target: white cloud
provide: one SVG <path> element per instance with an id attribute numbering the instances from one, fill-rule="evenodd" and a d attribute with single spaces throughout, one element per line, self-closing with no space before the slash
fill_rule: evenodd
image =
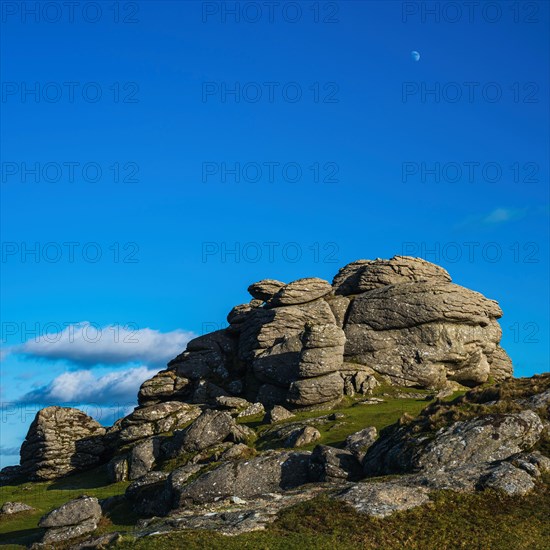
<path id="1" fill-rule="evenodd" d="M 114 365 L 136 362 L 162 366 L 168 361 L 183 351 L 188 341 L 196 336 L 191 331 L 177 330 L 165 333 L 148 328 L 139 329 L 131 326 L 111 325 L 101 327 L 96 324 L 85 321 L 70 325 L 57 332 L 43 334 L 20 345 L 11 347 L 7 351 L 33 358 L 52 360 L 62 360 L 79 365 L 90 366 L 102 364 Z"/>
<path id="2" fill-rule="evenodd" d="M 526 213 L 526 209 L 497 208 L 485 216 L 481 219 L 482 223 L 486 225 L 493 225 L 516 220 L 520 219 L 524 217 Z"/>
<path id="3" fill-rule="evenodd" d="M 143 382 L 157 373 L 159 369 L 148 369 L 146 365 L 121 371 L 117 371 L 97 376 L 90 370 L 83 370 L 66 372 L 58 376 L 45 386 L 27 393 L 21 398 L 19 402 L 46 404 L 75 404 L 90 403 L 103 405 L 107 404 L 128 407 L 132 408 L 131 404 L 136 402 L 138 389 Z"/>

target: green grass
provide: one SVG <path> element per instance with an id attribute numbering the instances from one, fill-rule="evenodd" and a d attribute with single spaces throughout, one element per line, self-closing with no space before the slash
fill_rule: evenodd
<path id="1" fill-rule="evenodd" d="M 382 519 L 373 518 L 359 514 L 346 505 L 323 496 L 283 511 L 275 522 L 265 530 L 229 537 L 207 531 L 183 531 L 135 540 L 126 536 L 115 548 L 169 550 L 182 547 L 188 550 L 337 550 L 374 549 L 395 550 L 404 548 L 412 550 L 488 549 L 509 550 L 548 550 L 550 537 L 550 497 L 548 486 L 540 484 L 534 493 L 526 497 L 510 497 L 493 491 L 471 494 L 462 494 L 445 491 L 437 492 L 429 504 Z"/>
<path id="2" fill-rule="evenodd" d="M 321 434 L 321 439 L 310 445 L 301 448 L 305 450 L 311 450 L 318 444 L 330 445 L 339 447 L 343 445 L 347 436 L 369 426 L 375 426 L 378 431 L 396 422 L 406 413 L 416 417 L 430 402 L 423 399 L 398 399 L 384 396 L 385 402 L 374 405 L 362 405 L 357 402 L 365 399 L 365 395 L 356 399 L 346 398 L 342 406 L 328 410 L 321 410 L 296 412 L 294 418 L 272 425 L 261 424 L 261 417 L 247 418 L 241 422 L 257 430 L 259 437 L 254 446 L 259 450 L 280 447 L 281 441 L 276 440 L 268 433 L 273 427 L 282 426 L 288 423 L 308 420 L 317 417 L 339 412 L 345 417 L 316 426 Z M 452 399 L 458 396 L 460 391 L 447 398 Z"/>
<path id="3" fill-rule="evenodd" d="M 4 547 L 20 548 L 38 539 L 44 531 L 38 527 L 38 520 L 46 513 L 68 501 L 83 494 L 100 498 L 123 494 L 129 483 L 125 482 L 109 484 L 104 466 L 86 472 L 70 476 L 59 480 L 46 482 L 26 482 L 0 487 L 0 504 L 9 501 L 23 502 L 31 506 L 36 510 L 14 515 L 2 517 L 0 524 L 0 546 Z M 112 510 L 111 519 L 103 522 L 105 530 L 115 530 L 128 524 L 136 519 L 129 511 L 120 506 Z"/>

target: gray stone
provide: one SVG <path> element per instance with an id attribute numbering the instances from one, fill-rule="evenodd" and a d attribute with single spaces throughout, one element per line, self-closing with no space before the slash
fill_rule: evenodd
<path id="1" fill-rule="evenodd" d="M 97 527 L 97 522 L 91 518 L 78 524 L 47 529 L 42 539 L 42 545 L 50 545 L 56 543 L 64 543 L 68 540 L 73 539 L 94 531 Z"/>
<path id="2" fill-rule="evenodd" d="M 238 416 L 240 418 L 251 416 L 260 415 L 265 413 L 265 409 L 262 403 L 258 402 L 256 403 L 250 404 L 247 408 L 239 413 Z"/>
<path id="3" fill-rule="evenodd" d="M 140 442 L 132 448 L 129 454 L 129 464 L 128 477 L 131 481 L 142 477 L 152 469 L 160 455 L 160 443 L 159 438 L 154 437 Z"/>
<path id="4" fill-rule="evenodd" d="M 524 470 L 516 467 L 504 461 L 490 473 L 482 482 L 483 487 L 501 491 L 509 495 L 524 495 L 534 490 L 535 484 L 531 475 Z"/>
<path id="5" fill-rule="evenodd" d="M 334 278 L 333 283 L 335 294 L 340 295 L 351 295 L 360 294 L 384 286 L 428 281 L 432 283 L 451 281 L 451 277 L 443 268 L 419 258 L 404 256 L 395 256 L 389 260 L 378 259 L 374 260 L 358 260 L 343 267 Z"/>
<path id="6" fill-rule="evenodd" d="M 307 324 L 302 335 L 302 348 L 299 361 L 299 374 L 300 378 L 314 377 L 319 376 L 340 370 L 342 366 L 343 360 L 345 337 L 345 332 L 334 324 L 329 324 L 319 325 Z"/>
<path id="7" fill-rule="evenodd" d="M 208 410 L 203 413 L 189 426 L 181 433 L 179 441 L 180 448 L 188 452 L 197 451 L 201 451 L 225 440 L 229 435 L 235 423 L 229 412 L 212 410 Z"/>
<path id="8" fill-rule="evenodd" d="M 352 481 L 356 481 L 364 477 L 361 466 L 355 455 L 347 450 L 337 448 L 324 445 L 317 445 L 313 451 L 310 464 L 310 477 L 312 481 L 331 482 Z"/>
<path id="9" fill-rule="evenodd" d="M 300 335 L 308 322 L 314 324 L 335 324 L 335 318 L 327 302 L 323 300 L 316 301 L 305 304 L 267 309 L 259 308 L 253 311 L 243 323 L 239 338 L 239 358 L 244 361 L 253 360 L 260 350 L 264 350 L 273 346 L 285 339 Z"/>
<path id="10" fill-rule="evenodd" d="M 110 482 L 114 483 L 128 480 L 128 455 L 124 454 L 112 458 L 107 465 L 108 479 L 109 477 Z"/>
<path id="11" fill-rule="evenodd" d="M 102 513 L 98 499 L 94 497 L 84 496 L 72 500 L 53 510 L 41 518 L 39 522 L 40 527 L 50 528 L 55 527 L 73 526 L 89 520 L 95 521 L 97 523 L 101 517 Z"/>
<path id="12" fill-rule="evenodd" d="M 283 421 L 295 417 L 294 414 L 283 407 L 279 405 L 275 405 L 267 412 L 264 418 L 264 423 L 268 423 L 271 424 Z"/>
<path id="13" fill-rule="evenodd" d="M 163 370 L 154 375 L 153 377 L 145 381 L 141 386 L 138 393 L 138 403 L 142 406 L 153 405 L 165 401 L 173 401 L 178 399 L 184 397 L 189 389 L 190 382 L 187 378 L 179 377 L 174 370 Z"/>
<path id="14" fill-rule="evenodd" d="M 497 303 L 484 297 L 480 294 L 450 283 L 406 283 L 376 289 L 356 297 L 351 304 L 345 328 L 346 338 L 345 354 L 347 358 L 367 365 L 376 365 L 376 371 L 390 377 L 393 383 L 412 386 L 442 388 L 449 379 L 470 386 L 486 382 L 491 374 L 493 355 L 497 349 L 502 332 L 496 320 L 503 314 Z"/>
<path id="15" fill-rule="evenodd" d="M 370 426 L 350 435 L 346 438 L 346 449 L 350 451 L 355 456 L 358 461 L 362 461 L 367 451 L 375 441 L 377 437 L 377 431 L 375 427 Z"/>
<path id="16" fill-rule="evenodd" d="M 165 482 L 168 477 L 168 473 L 164 472 L 155 471 L 150 472 L 139 478 L 129 485 L 124 495 L 132 502 L 132 507 L 137 514 L 144 516 L 154 516 L 166 514 L 170 508 L 170 495 Z"/>
<path id="17" fill-rule="evenodd" d="M 298 380 L 291 384 L 288 394 L 288 402 L 294 405 L 301 406 L 309 406 L 329 402 L 343 397 L 344 381 L 342 377 L 339 373 L 332 373 L 322 376 Z"/>
<path id="18" fill-rule="evenodd" d="M 429 502 L 428 489 L 421 487 L 411 487 L 402 485 L 398 482 L 366 482 L 356 484 L 345 490 L 336 498 L 352 506 L 356 510 L 361 513 L 380 518 L 388 516 L 397 511 L 407 510 L 427 503 Z"/>
<path id="19" fill-rule="evenodd" d="M 350 302 L 350 299 L 347 297 L 338 295 L 336 296 L 325 296 L 324 298 L 327 302 L 332 311 L 335 318 L 335 323 L 339 328 L 343 328 L 344 326 Z"/>
<path id="20" fill-rule="evenodd" d="M 21 502 L 5 502 L 0 508 L 0 515 L 11 515 L 34 510 L 33 507 Z"/>
<path id="21" fill-rule="evenodd" d="M 311 302 L 332 292 L 332 286 L 327 281 L 317 278 L 303 278 L 288 284 L 281 288 L 268 302 L 269 307 L 296 305 Z"/>
<path id="22" fill-rule="evenodd" d="M 304 426 L 306 427 L 294 429 L 287 438 L 284 444 L 285 448 L 286 447 L 296 448 L 305 446 L 317 441 L 321 438 L 321 434 L 317 429 L 312 426 Z"/>
<path id="23" fill-rule="evenodd" d="M 252 405 L 250 402 L 245 399 L 237 397 L 229 396 L 220 396 L 215 399 L 216 404 L 219 408 L 223 408 L 231 411 L 235 411 L 246 408 Z"/>
<path id="24" fill-rule="evenodd" d="M 231 461 L 244 459 L 252 457 L 255 453 L 254 449 L 242 443 L 239 443 L 234 445 L 222 454 L 221 459 L 223 461 Z"/>
<path id="25" fill-rule="evenodd" d="M 173 482 L 174 503 L 176 507 L 192 504 L 200 504 L 212 502 L 220 498 L 228 498 L 233 495 L 244 499 L 264 494 L 292 488 L 308 482 L 308 477 L 310 453 L 300 452 L 271 452 L 248 460 L 225 463 L 213 470 L 202 475 L 194 481 L 181 487 Z"/>
<path id="26" fill-rule="evenodd" d="M 151 436 L 173 431 L 182 428 L 191 421 L 197 418 L 201 413 L 200 408 L 194 405 L 176 401 L 169 401 L 148 406 L 136 408 L 132 413 L 121 420 L 118 431 L 114 434 L 121 445 L 147 438 Z"/>
<path id="27" fill-rule="evenodd" d="M 368 450 L 364 461 L 365 475 L 375 475 L 409 472 L 417 470 L 431 471 L 442 470 L 450 470 L 470 464 L 483 464 L 506 459 L 524 450 L 528 450 L 538 441 L 543 429 L 542 421 L 534 412 L 526 410 L 519 413 L 505 414 L 492 414 L 476 417 L 470 420 L 457 422 L 440 430 L 433 436 L 412 433 L 410 426 L 406 425 L 386 431 Z"/>
<path id="28" fill-rule="evenodd" d="M 263 302 L 270 300 L 279 290 L 285 286 L 285 283 L 276 280 L 270 279 L 264 279 L 260 281 L 253 284 L 248 287 L 248 291 L 252 296 L 254 298 Z"/>

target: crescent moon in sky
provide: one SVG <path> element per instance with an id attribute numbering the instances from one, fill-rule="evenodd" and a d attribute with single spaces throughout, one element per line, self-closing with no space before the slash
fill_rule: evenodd
<path id="1" fill-rule="evenodd" d="M 411 51 L 411 56 L 414 61 L 418 62 L 420 59 L 420 53 L 417 51 Z"/>

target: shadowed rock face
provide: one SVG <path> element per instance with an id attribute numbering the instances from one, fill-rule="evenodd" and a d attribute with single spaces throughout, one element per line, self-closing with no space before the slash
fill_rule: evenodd
<path id="1" fill-rule="evenodd" d="M 78 409 L 53 406 L 40 410 L 29 428 L 26 438 L 21 447 L 21 473 L 30 479 L 41 480 L 55 479 L 76 471 L 84 470 L 94 466 L 100 462 L 105 451 L 103 436 L 106 430 L 101 425 Z"/>

